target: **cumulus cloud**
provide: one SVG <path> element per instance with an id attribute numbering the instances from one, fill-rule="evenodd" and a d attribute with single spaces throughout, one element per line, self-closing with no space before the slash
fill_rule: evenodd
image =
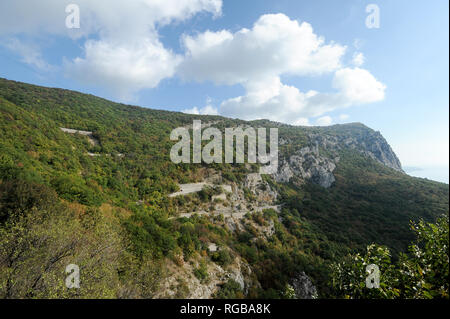
<path id="1" fill-rule="evenodd" d="M 135 92 L 145 88 L 154 88 L 165 78 L 173 77 L 177 65 L 181 61 L 181 57 L 166 49 L 160 42 L 153 39 L 143 38 L 139 41 L 124 43 L 116 41 L 87 41 L 85 44 L 85 57 L 78 57 L 66 64 L 66 70 L 73 77 L 84 83 L 94 85 L 102 82 L 102 85 L 114 90 L 116 96 L 124 100 L 130 100 Z"/>
<path id="2" fill-rule="evenodd" d="M 69 29 L 65 27 L 65 6 L 73 1 L 66 0 L 43 0 L 39 1 L 17 0 L 2 0 L 0 4 L 0 40 L 25 34 L 41 38 L 46 34 L 66 36 L 79 40 L 83 51 L 80 56 L 65 62 L 64 68 L 67 75 L 89 85 L 97 85 L 108 88 L 122 100 L 131 100 L 138 90 L 157 87 L 162 80 L 178 75 L 186 81 L 209 81 L 219 85 L 240 85 L 246 90 L 244 95 L 222 101 L 217 109 L 207 102 L 205 107 L 187 109 L 186 112 L 198 114 L 218 114 L 245 119 L 257 119 L 264 118 L 299 125 L 310 125 L 308 118 L 324 117 L 328 112 L 343 108 L 383 100 L 386 87 L 369 72 L 361 67 L 365 57 L 359 52 L 353 56 L 352 67 L 344 65 L 342 61 L 346 51 L 346 46 L 325 39 L 315 33 L 310 24 L 291 19 L 283 14 L 269 14 L 261 16 L 250 29 L 244 28 L 236 32 L 226 30 L 208 31 L 182 36 L 181 40 L 185 53 L 175 53 L 160 41 L 159 27 L 172 23 L 186 20 L 201 12 L 216 16 L 221 14 L 222 0 L 130 0 L 125 4 L 119 0 L 77 0 L 81 14 L 81 29 Z M 282 83 L 282 76 L 301 77 L 327 75 L 332 75 L 331 92 L 318 92 L 314 90 L 302 92 L 300 88 Z M 9 44 L 10 49 L 21 55 L 24 62 L 44 69 L 46 64 L 38 48 L 27 46 L 16 39 Z M 21 23 L 17 23 L 16 18 L 21 16 Z"/>
<path id="3" fill-rule="evenodd" d="M 218 115 L 218 110 L 215 108 L 209 105 L 208 105 L 204 107 L 199 109 L 200 108 L 195 107 L 181 111 L 184 113 L 198 115 Z"/>
<path id="4" fill-rule="evenodd" d="M 10 36 L 24 33 L 42 36 L 44 34 L 60 35 L 84 39 L 83 51 L 84 55 L 66 63 L 67 74 L 83 83 L 92 84 L 100 84 L 109 88 L 123 98 L 127 98 L 140 89 L 156 87 L 162 79 L 173 76 L 176 68 L 182 57 L 175 54 L 161 43 L 158 32 L 158 27 L 177 21 L 183 21 L 201 12 L 206 12 L 217 16 L 221 14 L 222 0 L 130 0 L 125 3 L 120 0 L 80 0 L 76 2 L 80 9 L 81 29 L 67 29 L 65 25 L 65 7 L 73 1 L 53 0 L 30 1 L 26 0 L 5 0 L 0 3 L 0 36 Z M 13 20 L 21 16 L 21 24 Z"/>
<path id="5" fill-rule="evenodd" d="M 384 99 L 385 85 L 380 82 L 367 71 L 359 68 L 344 68 L 336 71 L 333 80 L 333 86 L 337 91 L 330 93 L 323 93 L 311 90 L 303 93 L 296 87 L 283 84 L 279 77 L 253 82 L 243 85 L 246 89 L 246 95 L 230 99 L 223 102 L 220 107 L 220 113 L 226 116 L 250 120 L 255 119 L 267 119 L 294 124 L 304 122 L 305 118 L 321 116 L 328 112 L 356 105 L 375 102 Z"/>
<path id="6" fill-rule="evenodd" d="M 127 32 L 133 30 L 140 34 L 146 34 L 148 29 L 154 29 L 155 24 L 166 25 L 176 20 L 180 21 L 188 19 L 200 12 L 209 12 L 216 16 L 221 15 L 222 0 L 129 0 L 125 3 L 121 0 L 79 0 L 75 1 L 69 0 L 1 0 L 0 5 L 0 35 L 25 33 L 39 35 L 44 33 L 66 35 L 87 36 L 91 34 L 100 32 L 103 34 L 116 33 L 120 36 L 130 37 L 135 36 Z M 81 17 L 81 29 L 67 29 L 65 25 L 66 14 L 65 10 L 66 6 L 75 2 L 80 7 Z M 19 16 L 21 23 L 16 23 Z"/>
<path id="7" fill-rule="evenodd" d="M 341 58 L 345 52 L 346 47 L 333 43 L 326 44 L 324 39 L 315 34 L 310 24 L 304 22 L 300 24 L 283 14 L 270 14 L 261 16 L 251 30 L 245 28 L 235 33 L 224 30 L 216 32 L 209 31 L 193 36 L 184 36 L 183 43 L 186 49 L 186 58 L 180 66 L 179 73 L 185 78 L 200 81 L 210 80 L 218 84 L 227 84 L 246 83 L 262 78 L 273 78 L 282 74 L 303 75 L 317 75 L 337 70 L 341 65 Z"/>
<path id="8" fill-rule="evenodd" d="M 224 30 L 215 32 L 209 31 L 192 36 L 186 35 L 182 38 L 186 52 L 186 57 L 180 65 L 178 71 L 181 76 L 187 80 L 206 81 L 229 85 L 240 84 L 245 88 L 246 94 L 222 102 L 219 111 L 222 115 L 250 120 L 263 118 L 300 125 L 309 125 L 308 118 L 321 116 L 330 111 L 355 105 L 383 100 L 385 86 L 366 70 L 357 67 L 353 68 L 344 67 L 341 60 L 346 51 L 346 47 L 336 43 L 326 43 L 324 38 L 315 34 L 310 24 L 293 20 L 283 14 L 268 14 L 260 17 L 251 29 L 242 29 L 234 33 Z M 315 91 L 302 92 L 294 86 L 283 84 L 281 80 L 282 75 L 303 76 L 317 76 L 334 72 L 332 86 L 335 91 L 328 93 L 322 93 Z M 360 55 L 357 62 L 362 63 L 364 56 Z"/>
<path id="9" fill-rule="evenodd" d="M 333 87 L 339 90 L 343 99 L 347 104 L 346 106 L 370 103 L 376 102 L 384 99 L 384 97 L 386 86 L 375 78 L 369 71 L 359 68 L 344 68 L 336 71 L 333 83 Z"/>
<path id="10" fill-rule="evenodd" d="M 317 125 L 322 126 L 328 126 L 332 124 L 333 122 L 332 118 L 329 116 L 325 116 L 318 118 L 316 121 Z"/>

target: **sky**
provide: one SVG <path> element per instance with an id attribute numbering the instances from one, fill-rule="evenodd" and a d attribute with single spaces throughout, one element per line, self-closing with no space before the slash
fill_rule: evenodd
<path id="1" fill-rule="evenodd" d="M 449 177 L 449 7 L 448 0 L 423 1 L 305 0 L 127 0 L 1 0 L 0 5 L 0 77 L 39 85 L 64 88 L 92 94 L 112 100 L 145 107 L 198 114 L 216 114 L 249 120 L 263 118 L 295 125 L 329 125 L 353 122 L 360 122 L 382 133 L 398 156 L 408 174 L 448 183 Z M 77 25 L 77 9 L 80 19 Z"/>

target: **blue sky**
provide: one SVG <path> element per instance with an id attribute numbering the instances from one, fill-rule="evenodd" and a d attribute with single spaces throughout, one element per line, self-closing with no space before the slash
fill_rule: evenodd
<path id="1" fill-rule="evenodd" d="M 347 1 L 191 0 L 128 0 L 126 8 L 123 1 L 3 0 L 0 5 L 0 77 L 47 86 L 67 88 L 141 106 L 168 110 L 219 114 L 247 119 L 264 117 L 293 124 L 322 125 L 351 122 L 361 122 L 382 133 L 391 145 L 405 167 L 412 167 L 410 174 L 448 182 L 449 118 L 449 40 L 448 0 Z M 80 29 L 67 29 L 65 6 L 70 3 L 79 4 L 81 22 Z M 366 28 L 367 4 L 376 4 L 379 8 L 380 28 Z"/>

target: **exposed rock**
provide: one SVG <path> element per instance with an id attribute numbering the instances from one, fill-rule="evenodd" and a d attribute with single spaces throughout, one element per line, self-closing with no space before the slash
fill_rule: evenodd
<path id="1" fill-rule="evenodd" d="M 194 274 L 194 270 L 200 266 L 200 260 L 196 260 L 179 266 L 168 260 L 166 269 L 167 273 L 160 284 L 160 288 L 153 298 L 174 298 L 197 299 L 210 299 L 217 293 L 221 285 L 232 279 L 238 282 L 245 295 L 252 286 L 260 287 L 259 283 L 252 275 L 251 269 L 247 263 L 242 260 L 239 256 L 236 256 L 233 262 L 224 269 L 224 268 L 212 262 L 208 262 L 206 265 L 208 276 L 207 280 L 202 282 Z"/>
<path id="2" fill-rule="evenodd" d="M 244 187 L 250 190 L 256 197 L 257 202 L 266 205 L 275 201 L 278 195 L 276 191 L 272 190 L 270 186 L 267 182 L 262 179 L 261 174 L 257 173 L 251 173 L 246 176 L 244 183 Z"/>
<path id="3" fill-rule="evenodd" d="M 213 187 L 217 186 L 210 183 L 202 182 L 202 183 L 179 184 L 180 189 L 180 191 L 170 194 L 169 197 L 174 197 L 196 193 L 202 191 L 203 188 L 207 186 L 212 187 Z M 229 185 L 220 185 L 221 188 L 226 192 L 232 192 L 232 187 Z"/>
<path id="4" fill-rule="evenodd" d="M 246 179 L 244 183 L 244 186 L 248 188 L 255 188 L 262 182 L 262 178 L 260 174 L 256 173 L 251 173 L 246 176 Z"/>
<path id="5" fill-rule="evenodd" d="M 277 182 L 280 182 L 285 183 L 290 181 L 290 180 L 294 175 L 294 174 L 288 162 L 282 162 L 276 174 L 274 174 L 274 177 Z"/>
<path id="6" fill-rule="evenodd" d="M 381 134 L 380 132 L 374 131 L 364 126 L 365 125 L 354 123 L 356 124 L 352 124 L 353 129 L 346 134 L 333 135 L 321 134 L 309 134 L 309 138 L 311 143 L 319 146 L 325 149 L 332 150 L 338 150 L 344 148 L 356 149 L 365 155 L 385 165 L 398 171 L 403 172 L 400 161 L 390 146 Z"/>
<path id="7" fill-rule="evenodd" d="M 209 243 L 208 246 L 208 250 L 211 252 L 216 252 L 218 250 L 218 246 L 214 243 Z"/>
<path id="8" fill-rule="evenodd" d="M 227 197 L 225 193 L 221 193 L 223 194 L 217 195 L 212 196 L 212 201 L 219 200 L 226 201 L 227 199 Z"/>
<path id="9" fill-rule="evenodd" d="M 328 188 L 334 183 L 335 179 L 333 172 L 337 166 L 334 161 L 325 157 L 320 156 L 317 147 L 306 147 L 301 149 L 293 155 L 287 160 L 283 158 L 281 167 L 275 175 L 274 173 L 274 177 L 277 182 L 289 182 L 292 177 L 296 176 L 303 180 L 307 180 L 326 188 Z"/>
<path id="10" fill-rule="evenodd" d="M 280 158 L 280 164 L 277 173 L 273 175 L 277 182 L 290 182 L 296 176 L 295 182 L 303 182 L 308 181 L 319 185 L 326 188 L 331 187 L 335 180 L 333 173 L 340 160 L 339 152 L 345 149 L 349 149 L 356 150 L 365 155 L 385 165 L 398 171 L 403 172 L 400 161 L 381 134 L 370 129 L 361 124 L 356 123 L 345 126 L 338 126 L 326 128 L 324 132 L 318 133 L 311 133 L 307 135 L 309 145 L 298 150 L 288 157 Z M 324 150 L 323 154 L 318 150 Z M 339 130 L 339 134 L 335 133 Z"/>
<path id="11" fill-rule="evenodd" d="M 87 137 L 89 142 L 92 146 L 96 146 L 100 144 L 98 140 L 93 136 L 93 132 L 89 131 L 76 130 L 67 128 L 61 128 L 63 127 L 59 128 L 64 132 L 70 134 L 77 134 L 82 135 Z"/>

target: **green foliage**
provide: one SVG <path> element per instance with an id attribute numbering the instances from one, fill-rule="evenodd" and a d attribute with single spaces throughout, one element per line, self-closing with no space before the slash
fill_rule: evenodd
<path id="1" fill-rule="evenodd" d="M 202 261 L 199 266 L 198 268 L 194 269 L 194 274 L 201 282 L 205 282 L 207 281 L 209 276 L 208 274 L 207 267 L 206 263 Z"/>
<path id="2" fill-rule="evenodd" d="M 137 210 L 130 218 L 124 221 L 124 226 L 130 235 L 130 237 L 134 253 L 138 256 L 142 258 L 148 254 L 154 258 L 161 258 L 168 255 L 176 246 L 176 236 L 171 230 L 166 218 L 158 213 L 152 214 L 142 210 Z"/>
<path id="3" fill-rule="evenodd" d="M 49 212 L 59 200 L 56 193 L 51 189 L 45 186 L 36 183 L 19 180 L 11 180 L 0 183 L 0 223 L 4 222 L 11 216 L 20 216 L 29 211 L 34 209 L 39 210 L 43 210 Z"/>
<path id="4" fill-rule="evenodd" d="M 105 298 L 118 297 L 117 287 L 120 283 L 117 272 L 121 259 L 121 238 L 107 223 L 102 222 L 86 227 L 66 209 L 54 207 L 52 212 L 43 211 L 33 208 L 25 214 L 13 214 L 4 225 L 0 226 L 0 235 L 2 239 L 0 246 L 0 298 Z M 79 289 L 68 290 L 65 286 L 65 267 L 70 264 L 75 264 L 80 267 L 82 274 L 82 283 Z"/>
<path id="5" fill-rule="evenodd" d="M 448 215 L 440 218 L 436 224 L 421 222 L 412 225 L 417 237 L 416 243 L 409 246 L 409 255 L 402 253 L 397 263 L 392 263 L 389 248 L 374 245 L 367 246 L 367 253 L 363 256 L 359 254 L 347 256 L 343 261 L 332 266 L 332 283 L 337 297 L 356 298 L 449 298 L 449 255 L 448 251 L 449 235 L 449 222 Z M 366 288 L 366 267 L 371 264 L 376 264 L 380 270 L 380 288 Z"/>
<path id="6" fill-rule="evenodd" d="M 343 148 L 339 155 L 341 159 L 335 172 L 336 182 L 329 190 L 297 180 L 290 184 L 277 183 L 269 176 L 263 176 L 264 181 L 280 193 L 281 213 L 271 210 L 249 216 L 245 230 L 232 233 L 226 229 L 224 217 L 213 219 L 197 216 L 191 218 L 173 219 L 183 207 L 192 211 L 222 192 L 219 187 L 204 188 L 200 193 L 184 197 L 168 198 L 168 194 L 178 191 L 178 183 L 202 182 L 204 170 L 213 169 L 227 183 L 241 183 L 249 172 L 257 172 L 257 165 L 227 164 L 173 164 L 169 157 L 171 147 L 170 132 L 175 128 L 192 124 L 193 118 L 212 123 L 221 130 L 248 123 L 257 127 L 279 127 L 279 136 L 292 142 L 280 146 L 281 154 L 288 155 L 307 145 L 310 133 L 337 136 L 349 135 L 363 138 L 376 133 L 361 124 L 341 125 L 325 128 L 294 127 L 264 120 L 249 122 L 212 116 L 198 116 L 147 109 L 115 103 L 92 96 L 64 90 L 46 88 L 0 79 L 0 224 L 2 241 L 0 245 L 0 295 L 19 298 L 34 297 L 95 297 L 151 298 L 164 274 L 161 266 L 167 258 L 182 257 L 186 262 L 199 255 L 206 256 L 207 242 L 219 243 L 226 248 L 209 255 L 213 261 L 224 266 L 233 262 L 235 254 L 249 263 L 253 274 L 263 288 L 250 290 L 248 296 L 266 298 L 286 298 L 286 288 L 290 279 L 303 270 L 309 275 L 323 297 L 346 296 L 344 291 L 334 292 L 329 289 L 330 264 L 352 251 L 361 251 L 373 241 L 390 249 L 371 248 L 367 261 L 378 258 L 389 283 L 392 260 L 397 263 L 391 276 L 406 284 L 393 286 L 398 291 L 386 289 L 384 295 L 373 291 L 373 297 L 403 296 L 420 298 L 448 296 L 448 285 L 442 284 L 443 278 L 447 278 L 440 225 L 436 230 L 425 222 L 435 222 L 438 215 L 448 213 L 448 185 L 410 177 L 387 168 L 355 151 Z M 60 280 L 65 263 L 74 260 L 85 268 L 94 265 L 85 289 L 74 295 L 63 287 Z M 422 240 L 413 247 L 408 258 L 401 254 L 414 237 L 406 222 L 421 219 L 425 221 L 419 226 Z M 240 298 L 244 296 L 237 283 L 229 280 L 218 293 L 218 298 Z M 85 135 L 64 133 L 60 127 L 91 131 L 98 144 L 92 145 Z M 263 239 L 256 228 L 274 224 L 275 234 Z M 189 291 L 185 282 L 180 282 L 177 297 L 187 296 Z M 200 265 L 195 275 L 206 281 L 205 268 Z M 254 195 L 249 189 L 243 189 L 246 200 L 256 200 Z M 56 262 L 51 262 L 63 252 L 64 256 Z M 106 242 L 110 237 L 113 241 L 109 247 Z M 10 282 L 18 282 L 13 290 Z"/>
<path id="7" fill-rule="evenodd" d="M 205 186 L 198 194 L 199 197 L 202 202 L 207 202 L 211 201 L 212 197 L 213 196 L 221 194 L 223 190 L 218 186 L 212 186 L 214 187 L 209 186 Z"/>
<path id="8" fill-rule="evenodd" d="M 239 299 L 243 298 L 243 293 L 240 285 L 235 280 L 231 279 L 229 279 L 226 283 L 221 286 L 219 291 L 216 293 L 215 298 L 220 299 Z"/>
<path id="9" fill-rule="evenodd" d="M 212 253 L 211 258 L 213 261 L 223 267 L 229 265 L 233 260 L 233 259 L 229 251 L 224 249 L 219 250 L 219 251 Z"/>
<path id="10" fill-rule="evenodd" d="M 286 284 L 286 287 L 283 293 L 283 299 L 296 299 L 296 296 L 294 288 L 289 284 Z"/>
<path id="11" fill-rule="evenodd" d="M 418 220 L 422 218 L 428 222 L 434 222 L 438 216 L 449 212 L 448 191 L 448 185 L 417 178 L 413 178 L 404 174 L 397 172 L 359 154 L 346 151 L 341 153 L 341 160 L 335 172 L 336 182 L 329 190 L 316 185 L 307 184 L 299 188 L 293 186 L 283 191 L 287 207 L 294 209 L 304 218 L 317 227 L 320 232 L 326 235 L 329 240 L 352 249 L 364 250 L 367 245 L 374 242 L 391 248 L 394 256 L 407 249 L 408 245 L 413 239 L 413 234 L 408 226 L 410 220 Z"/>
<path id="12" fill-rule="evenodd" d="M 402 255 L 399 261 L 399 281 L 405 283 L 400 287 L 401 297 L 412 298 L 449 298 L 449 217 L 446 215 L 438 219 L 437 224 L 428 223 L 421 221 L 415 224 L 412 224 L 412 228 L 416 234 L 417 238 L 416 242 L 409 247 L 409 255 Z"/>
<path id="13" fill-rule="evenodd" d="M 56 194 L 42 185 L 27 184 L 22 181 L 12 181 L 1 184 L 0 211 L 9 218 L 0 222 L 0 298 L 151 298 L 157 289 L 162 274 L 161 265 L 147 258 L 138 260 L 127 251 L 129 245 L 120 227 L 103 216 L 97 208 L 90 208 L 79 215 L 57 199 Z M 70 263 L 80 266 L 81 282 L 79 289 L 69 289 L 65 286 L 66 268 Z M 8 201 L 20 192 L 25 191 L 23 199 L 12 202 Z M 3 192 L 6 187 L 7 192 Z"/>
<path id="14" fill-rule="evenodd" d="M 101 195 L 96 192 L 95 189 L 91 188 L 86 185 L 85 181 L 78 177 L 74 176 L 66 176 L 62 175 L 52 181 L 51 183 L 54 188 L 61 198 L 65 199 L 69 201 L 78 202 L 85 205 L 92 206 L 100 206 L 102 202 Z"/>

